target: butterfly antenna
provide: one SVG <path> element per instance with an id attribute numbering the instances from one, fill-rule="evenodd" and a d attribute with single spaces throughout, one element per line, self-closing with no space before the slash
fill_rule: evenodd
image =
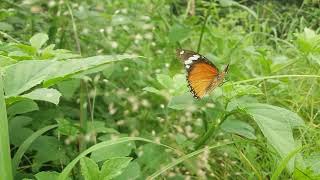
<path id="1" fill-rule="evenodd" d="M 228 63 L 224 70 L 225 73 L 227 73 L 229 68 L 229 64 Z"/>

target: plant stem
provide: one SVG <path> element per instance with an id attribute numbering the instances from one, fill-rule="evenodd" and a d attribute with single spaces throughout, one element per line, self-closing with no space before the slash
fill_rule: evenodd
<path id="1" fill-rule="evenodd" d="M 10 149 L 9 137 L 8 122 L 7 117 L 5 100 L 3 88 L 3 82 L 1 74 L 0 76 L 0 180 L 13 180 L 11 160 Z"/>
<path id="2" fill-rule="evenodd" d="M 196 150 L 202 147 L 211 136 L 212 138 L 212 136 L 214 133 L 216 129 L 217 125 L 213 124 L 212 124 L 209 129 L 200 139 L 197 143 L 195 147 Z"/>
<path id="3" fill-rule="evenodd" d="M 234 84 L 239 84 L 255 81 L 259 81 L 267 79 L 275 79 L 286 78 L 295 77 L 310 78 L 320 78 L 320 75 L 276 75 L 272 76 L 267 76 L 255 78 L 245 80 L 234 82 Z"/>
<path id="4" fill-rule="evenodd" d="M 88 125 L 87 118 L 87 108 L 86 93 L 87 95 L 86 87 L 86 83 L 84 80 L 80 80 L 80 108 L 79 106 L 80 113 L 80 117 L 79 115 L 80 121 L 80 128 L 81 128 L 83 133 L 86 134 L 87 130 L 87 123 Z M 66 3 L 71 17 L 74 35 L 74 39 L 75 39 L 78 52 L 81 56 L 81 49 L 80 42 L 77 31 L 77 27 L 75 22 L 72 10 L 68 2 Z M 84 140 L 84 138 L 80 138 L 79 141 L 79 151 L 81 152 L 85 150 L 86 148 L 86 143 Z"/>
<path id="5" fill-rule="evenodd" d="M 211 11 L 211 10 L 210 8 L 207 12 L 205 19 L 202 26 L 200 37 L 198 44 L 197 50 L 198 54 L 201 48 L 202 39 L 204 34 L 204 32 L 206 25 L 208 19 Z"/>
<path id="6" fill-rule="evenodd" d="M 216 131 L 216 130 L 220 125 L 221 124 L 231 115 L 235 113 L 237 113 L 237 111 L 232 111 L 224 115 L 221 121 L 216 124 L 213 123 L 210 127 L 208 131 L 203 135 L 197 143 L 195 147 L 196 150 L 202 147 L 207 141 L 209 139 L 213 136 Z M 227 105 L 227 103 L 225 108 L 226 110 Z"/>

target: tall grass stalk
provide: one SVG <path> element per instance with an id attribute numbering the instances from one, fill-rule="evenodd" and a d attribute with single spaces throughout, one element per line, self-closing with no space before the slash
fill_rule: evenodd
<path id="1" fill-rule="evenodd" d="M 87 123 L 88 125 L 87 118 L 87 101 L 86 97 L 87 93 L 86 88 L 86 83 L 84 80 L 80 80 L 80 108 L 79 106 L 80 114 L 79 118 L 80 120 L 80 126 L 83 131 L 84 135 L 87 131 Z M 68 10 L 70 14 L 72 22 L 74 36 L 74 40 L 75 38 L 78 53 L 81 55 L 81 49 L 80 42 L 77 30 L 77 27 L 74 18 L 72 10 L 68 2 L 67 4 Z M 79 144 L 79 151 L 81 152 L 85 150 L 86 148 L 86 142 L 81 138 L 80 137 Z"/>
<path id="2" fill-rule="evenodd" d="M 8 122 L 7 117 L 5 100 L 4 93 L 3 88 L 4 90 L 2 76 L 0 76 L 0 180 L 11 180 L 13 179 L 12 172 L 11 160 L 10 149 L 9 137 Z"/>

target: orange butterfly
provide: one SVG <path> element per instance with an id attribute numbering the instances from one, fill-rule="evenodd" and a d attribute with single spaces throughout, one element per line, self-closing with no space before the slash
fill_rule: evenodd
<path id="1" fill-rule="evenodd" d="M 181 49 L 177 49 L 177 56 L 183 63 L 187 72 L 187 76 L 186 76 L 190 90 L 194 97 L 198 99 L 203 97 L 206 94 L 218 86 L 222 83 L 226 74 L 228 70 L 229 64 L 227 65 L 223 71 L 219 73 L 219 71 L 217 67 L 206 58 L 203 56 L 195 52 L 187 50 Z"/>

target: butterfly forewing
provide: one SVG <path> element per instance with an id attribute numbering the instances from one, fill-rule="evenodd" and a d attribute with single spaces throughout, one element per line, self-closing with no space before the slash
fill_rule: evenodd
<path id="1" fill-rule="evenodd" d="M 216 83 L 216 80 L 218 75 L 218 71 L 214 67 L 209 64 L 205 62 L 198 62 L 194 64 L 193 64 L 187 75 L 187 79 L 191 91 L 196 98 L 202 98 L 207 92 L 210 88 L 212 86 Z"/>
<path id="2" fill-rule="evenodd" d="M 216 85 L 217 81 L 217 77 L 219 74 L 218 70 L 215 65 L 214 65 L 207 59 L 203 56 L 199 54 L 192 51 L 180 49 L 177 50 L 177 55 L 183 63 L 185 68 L 187 71 L 187 80 L 189 84 L 188 85 L 194 97 L 198 98 L 202 98 L 212 87 Z"/>

